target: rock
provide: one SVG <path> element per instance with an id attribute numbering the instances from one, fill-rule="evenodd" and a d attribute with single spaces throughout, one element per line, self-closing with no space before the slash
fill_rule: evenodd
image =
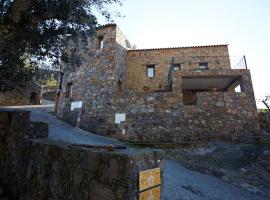
<path id="1" fill-rule="evenodd" d="M 224 175 L 221 179 L 226 182 L 229 182 L 230 181 L 229 177 L 225 176 Z"/>
<path id="2" fill-rule="evenodd" d="M 241 168 L 241 172 L 246 173 L 247 171 L 247 169 L 243 168 Z"/>
<path id="3" fill-rule="evenodd" d="M 251 184 L 245 183 L 241 183 L 243 184 L 240 184 L 242 188 L 247 190 L 253 193 L 258 193 L 258 189 L 256 187 L 249 185 Z"/>
<path id="4" fill-rule="evenodd" d="M 223 178 L 226 173 L 224 169 L 213 169 L 212 172 L 213 175 L 219 178 Z"/>
<path id="5" fill-rule="evenodd" d="M 218 107 L 224 107 L 225 105 L 225 103 L 223 102 L 217 102 L 216 105 Z"/>

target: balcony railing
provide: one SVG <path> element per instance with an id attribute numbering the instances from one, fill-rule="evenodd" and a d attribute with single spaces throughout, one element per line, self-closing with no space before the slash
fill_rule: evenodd
<path id="1" fill-rule="evenodd" d="M 241 59 L 237 58 L 237 57 L 235 58 L 231 57 L 230 59 L 232 63 L 233 59 L 236 61 L 232 67 L 232 69 L 248 69 L 245 55 L 240 58 Z M 238 61 L 236 60 L 238 59 Z"/>

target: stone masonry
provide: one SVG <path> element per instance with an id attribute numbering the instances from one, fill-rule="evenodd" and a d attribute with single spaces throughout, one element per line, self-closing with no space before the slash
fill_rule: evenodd
<path id="1" fill-rule="evenodd" d="M 95 133 L 132 141 L 142 142 L 182 142 L 204 140 L 225 140 L 229 141 L 244 136 L 253 136 L 259 134 L 258 117 L 251 78 L 249 70 L 245 68 L 241 69 L 231 69 L 231 67 L 227 45 L 221 45 L 186 47 L 154 49 L 130 49 L 130 43 L 115 24 L 101 26 L 96 32 L 96 35 L 86 41 L 70 42 L 66 49 L 67 59 L 62 61 L 62 66 L 64 74 L 63 87 L 60 97 L 60 103 L 57 116 L 75 125 Z M 81 102 L 82 106 L 73 109 L 74 102 Z M 151 68 L 153 77 L 149 77 L 149 68 Z M 75 66 L 71 59 L 79 60 Z M 242 91 L 236 91 L 237 85 Z"/>
<path id="2" fill-rule="evenodd" d="M 41 89 L 39 85 L 35 82 L 33 81 L 29 81 L 24 88 L 17 88 L 11 91 L 0 92 L 0 106 L 7 106 L 24 105 L 33 104 L 37 105 L 40 104 L 40 98 Z"/>
<path id="3" fill-rule="evenodd" d="M 8 111 L 0 110 L 0 184 L 5 190 L 6 194 L 10 194 L 11 199 L 26 200 L 72 200 L 76 199 L 87 200 L 133 200 L 138 199 L 139 189 L 139 172 L 153 168 L 160 167 L 159 156 L 150 151 L 126 149 L 119 150 L 115 149 L 109 150 L 105 148 L 93 148 L 85 146 L 76 146 L 65 143 L 58 143 L 48 140 L 48 124 L 41 122 L 33 122 L 29 121 L 30 114 L 26 111 Z"/>

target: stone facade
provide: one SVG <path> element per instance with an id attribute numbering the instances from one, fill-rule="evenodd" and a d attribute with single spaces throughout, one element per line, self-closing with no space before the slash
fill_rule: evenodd
<path id="1" fill-rule="evenodd" d="M 156 91 L 165 90 L 167 83 L 167 77 L 169 68 L 172 58 L 174 58 L 174 62 L 180 65 L 181 71 L 184 71 L 198 69 L 200 63 L 208 63 L 209 70 L 230 69 L 230 63 L 227 45 L 219 45 L 215 46 L 210 46 L 187 48 L 183 47 L 183 48 L 154 49 L 144 50 L 132 50 L 128 51 L 128 58 L 127 56 L 128 64 L 128 79 L 127 86 L 129 90 L 143 91 L 144 86 L 145 87 L 149 88 L 149 91 Z M 155 78 L 148 78 L 146 75 L 147 65 L 155 65 Z"/>
<path id="2" fill-rule="evenodd" d="M 138 199 L 139 181 L 139 172 L 145 170 L 151 169 L 159 166 L 160 164 L 158 155 L 154 154 L 153 152 L 128 149 L 108 151 L 106 148 L 94 148 L 83 146 L 74 146 L 70 144 L 56 143 L 47 139 L 48 131 L 48 125 L 41 122 L 29 122 L 30 113 L 25 111 L 0 111 L 0 185 L 4 187 L 8 193 L 13 195 L 11 199 L 26 200 L 74 200 L 72 199 L 93 200 L 103 199 L 110 200 L 133 200 Z"/>
<path id="3" fill-rule="evenodd" d="M 248 69 L 231 69 L 227 45 L 204 46 L 156 49 L 131 49 L 128 41 L 116 25 L 106 25 L 97 30 L 96 35 L 85 42 L 75 44 L 71 43 L 67 48 L 67 55 L 71 58 L 75 54 L 81 61 L 79 66 L 74 67 L 70 63 L 63 60 L 62 64 L 65 69 L 63 90 L 60 96 L 60 103 L 58 117 L 80 127 L 95 133 L 128 140 L 150 142 L 181 142 L 203 140 L 227 140 L 244 135 L 257 135 L 259 129 L 257 112 L 250 72 Z M 82 101 L 82 107 L 71 109 L 71 104 L 77 101 Z M 154 71 L 153 77 L 149 77 L 147 70 L 150 65 Z M 119 116 L 125 116 L 119 124 L 117 120 Z M 237 85 L 241 88 L 241 92 L 234 91 Z M 103 49 L 98 44 L 102 38 Z"/>

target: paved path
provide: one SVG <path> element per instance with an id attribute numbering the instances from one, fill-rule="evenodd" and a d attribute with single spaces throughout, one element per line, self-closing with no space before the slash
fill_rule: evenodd
<path id="1" fill-rule="evenodd" d="M 33 105 L 19 106 L 13 106 L 8 108 L 13 109 L 20 109 L 27 110 L 31 111 L 31 120 L 34 121 L 40 121 L 47 122 L 49 125 L 49 134 L 48 138 L 52 140 L 66 142 L 74 144 L 83 145 L 88 145 L 97 147 L 110 145 L 110 144 L 114 146 L 115 147 L 125 147 L 125 145 L 117 140 L 115 139 L 110 138 L 101 136 L 87 132 L 83 130 L 72 126 L 64 122 L 59 120 L 48 112 L 53 111 L 54 105 L 52 104 L 48 104 L 50 105 L 37 105 L 31 106 Z"/>
<path id="2" fill-rule="evenodd" d="M 264 198 L 259 195 L 251 193 L 248 191 L 238 187 L 234 186 L 219 179 L 218 178 L 192 171 L 185 168 L 178 163 L 174 161 L 166 160 L 164 170 L 163 177 L 162 200 L 267 200 L 267 198 Z"/>

